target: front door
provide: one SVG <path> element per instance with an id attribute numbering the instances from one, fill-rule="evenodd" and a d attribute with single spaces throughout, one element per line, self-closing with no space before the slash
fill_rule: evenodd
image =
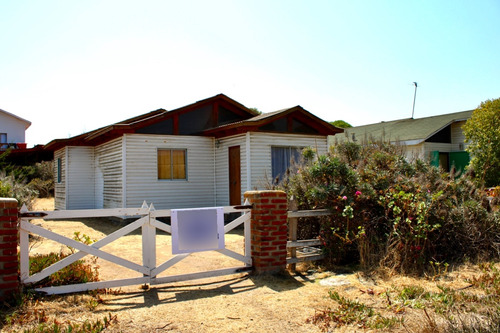
<path id="1" fill-rule="evenodd" d="M 241 205 L 241 182 L 240 159 L 240 146 L 229 147 L 229 152 L 228 156 L 229 160 L 229 193 L 230 205 Z"/>

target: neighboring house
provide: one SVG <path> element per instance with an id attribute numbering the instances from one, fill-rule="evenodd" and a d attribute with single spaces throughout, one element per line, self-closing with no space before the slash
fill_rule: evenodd
<path id="1" fill-rule="evenodd" d="M 70 138 L 51 141 L 45 148 L 53 151 L 56 171 L 55 198 L 55 209 L 78 209 L 139 207 L 145 201 L 163 209 L 174 208 L 238 205 L 242 203 L 242 193 L 248 190 L 262 189 L 276 177 L 281 177 L 298 149 L 311 145 L 321 153 L 326 153 L 328 146 L 327 137 L 342 131 L 308 112 L 300 106 L 260 115 L 224 95 L 219 95 L 170 111 L 161 109 Z"/>
<path id="2" fill-rule="evenodd" d="M 0 109 L 0 149 L 6 149 L 10 147 L 17 148 L 26 148 L 25 133 L 32 123 L 20 117 L 6 111 Z"/>
<path id="3" fill-rule="evenodd" d="M 469 161 L 469 156 L 465 149 L 465 138 L 461 127 L 472 115 L 473 110 L 416 119 L 412 118 L 378 123 L 362 126 L 348 128 L 342 133 L 329 138 L 330 145 L 340 142 L 346 141 L 362 143 L 378 140 L 404 145 L 407 159 L 418 158 L 430 159 L 433 165 L 439 166 L 448 171 L 453 167 L 458 171 L 463 170 Z"/>

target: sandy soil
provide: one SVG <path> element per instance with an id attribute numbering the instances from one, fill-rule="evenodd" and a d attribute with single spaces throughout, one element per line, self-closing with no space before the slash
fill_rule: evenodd
<path id="1" fill-rule="evenodd" d="M 33 308 L 43 309 L 49 318 L 57 318 L 58 322 L 72 321 L 97 320 L 109 315 L 116 316 L 117 322 L 107 328 L 106 332 L 261 332 L 321 332 L 319 327 L 306 321 L 318 311 L 334 307 L 334 302 L 328 298 L 328 291 L 333 290 L 370 305 L 383 313 L 387 307 L 386 299 L 382 294 L 396 285 L 421 285 L 430 290 L 437 289 L 437 282 L 407 277 L 399 277 L 388 280 L 362 278 L 358 273 L 333 272 L 302 268 L 302 273 L 276 276 L 257 276 L 246 274 L 152 286 L 148 291 L 136 286 L 125 287 L 97 297 L 82 293 L 71 295 L 46 297 L 33 304 Z M 83 221 L 51 221 L 33 220 L 33 222 L 58 233 L 72 237 L 75 230 L 98 240 L 124 225 L 117 222 L 99 219 L 88 219 Z M 236 261 L 215 252 L 204 252 L 193 255 L 166 271 L 163 276 L 242 265 Z M 107 251 L 141 264 L 141 238 L 139 230 L 105 247 Z M 137 273 L 98 259 L 101 280 L 136 277 Z M 159 231 L 157 238 L 158 264 L 171 256 L 171 237 Z M 31 254 L 63 250 L 59 244 L 44 240 L 33 245 Z M 241 230 L 227 235 L 226 244 L 228 248 L 241 252 L 243 247 L 243 238 Z M 468 274 L 462 271 L 438 283 L 459 288 L 468 285 L 459 274 Z M 36 210 L 53 210 L 53 200 L 43 199 L 36 203 Z M 406 313 L 407 327 L 411 327 L 413 322 L 418 327 L 419 316 Z M 12 326 L 1 331 L 17 331 L 20 327 Z M 362 331 L 355 328 L 344 328 L 335 331 Z M 407 331 L 402 328 L 397 331 Z"/>

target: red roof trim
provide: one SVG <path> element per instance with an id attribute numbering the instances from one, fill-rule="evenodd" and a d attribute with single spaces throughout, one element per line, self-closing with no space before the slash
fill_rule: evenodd
<path id="1" fill-rule="evenodd" d="M 258 114 L 232 99 L 222 94 L 217 95 L 171 111 L 160 109 L 107 126 L 67 139 L 57 139 L 50 142 L 45 146 L 45 149 L 54 151 L 69 145 L 76 146 L 95 146 L 106 142 L 121 136 L 127 133 L 135 133 L 137 130 L 172 117 L 174 134 L 178 132 L 178 119 L 179 115 L 207 105 L 220 105 L 235 113 L 248 119 L 236 122 L 211 129 L 205 130 L 201 135 L 208 136 L 213 136 L 218 138 L 252 131 L 259 131 L 259 127 L 270 123 L 276 120 L 286 117 L 288 122 L 288 131 L 285 133 L 291 133 L 291 125 L 294 118 L 316 130 L 318 135 L 331 135 L 344 131 L 335 127 L 310 113 L 300 106 L 289 108 L 266 114 Z M 214 115 L 218 112 L 214 111 Z"/>

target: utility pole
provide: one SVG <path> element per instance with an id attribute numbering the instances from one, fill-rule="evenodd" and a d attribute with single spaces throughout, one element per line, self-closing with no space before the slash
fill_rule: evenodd
<path id="1" fill-rule="evenodd" d="M 414 94 L 413 106 L 412 113 L 412 117 L 411 117 L 413 120 L 414 116 L 415 102 L 416 98 L 417 86 L 417 82 L 413 82 L 413 83 L 415 87 Z"/>

